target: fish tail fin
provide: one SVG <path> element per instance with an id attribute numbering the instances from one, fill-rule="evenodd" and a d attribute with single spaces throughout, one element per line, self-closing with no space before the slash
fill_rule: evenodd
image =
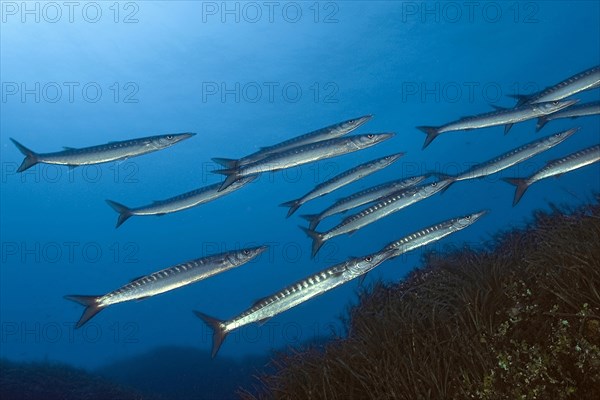
<path id="1" fill-rule="evenodd" d="M 300 199 L 295 199 L 297 200 L 293 200 L 280 204 L 281 207 L 289 207 L 289 209 L 287 215 L 288 218 L 295 213 L 299 207 L 303 204 Z"/>
<path id="2" fill-rule="evenodd" d="M 239 171 L 237 168 L 227 168 L 229 169 L 224 169 L 212 171 L 215 173 L 221 174 L 226 176 L 226 178 L 219 188 L 218 191 L 219 193 L 241 178 Z"/>
<path id="3" fill-rule="evenodd" d="M 212 158 L 213 161 L 218 164 L 228 169 L 233 169 L 237 168 L 239 164 L 239 160 L 235 159 L 223 158 Z"/>
<path id="4" fill-rule="evenodd" d="M 320 214 L 305 214 L 300 216 L 302 218 L 309 222 L 309 230 L 314 231 L 314 230 L 320 222 L 321 221 Z"/>
<path id="5" fill-rule="evenodd" d="M 123 224 L 126 220 L 132 216 L 131 209 L 124 205 L 108 199 L 105 199 L 106 203 L 118 213 L 119 213 L 119 216 L 115 228 L 117 228 Z"/>
<path id="6" fill-rule="evenodd" d="M 22 172 L 28 169 L 33 166 L 39 162 L 37 154 L 14 139 L 10 137 L 10 139 L 15 145 L 18 149 L 25 157 L 21 164 L 17 170 L 17 172 Z"/>
<path id="7" fill-rule="evenodd" d="M 74 328 L 79 328 L 82 326 L 105 307 L 98 305 L 98 299 L 102 296 L 78 295 L 68 295 L 63 298 L 73 301 L 85 307 L 82 315 Z"/>
<path id="8" fill-rule="evenodd" d="M 298 226 L 313 240 L 311 254 L 311 258 L 315 258 L 314 257 L 322 246 L 324 244 L 325 240 L 323 240 L 323 235 L 320 233 L 305 227 L 301 226 Z"/>
<path id="9" fill-rule="evenodd" d="M 540 117 L 536 125 L 536 132 L 539 132 L 545 125 L 548 121 L 548 119 L 544 117 Z"/>
<path id="10" fill-rule="evenodd" d="M 503 178 L 504 181 L 512 185 L 516 186 L 515 194 L 514 197 L 513 202 L 513 206 L 515 206 L 520 200 L 529 186 L 527 179 L 521 178 Z"/>
<path id="11" fill-rule="evenodd" d="M 213 330 L 213 344 L 211 356 L 213 358 L 215 357 L 222 344 L 226 337 L 228 332 L 225 329 L 225 327 L 222 321 L 207 315 L 198 311 L 194 311 L 194 314 Z"/>
<path id="12" fill-rule="evenodd" d="M 526 95 L 516 94 L 509 94 L 508 97 L 510 97 L 516 100 L 517 100 L 517 104 L 514 106 L 516 107 L 520 106 L 527 102 L 529 100 L 530 96 Z"/>
<path id="13" fill-rule="evenodd" d="M 424 149 L 440 134 L 439 129 L 438 127 L 428 126 L 419 126 L 416 128 L 420 130 L 423 132 L 427 135 L 424 143 L 422 149 Z"/>

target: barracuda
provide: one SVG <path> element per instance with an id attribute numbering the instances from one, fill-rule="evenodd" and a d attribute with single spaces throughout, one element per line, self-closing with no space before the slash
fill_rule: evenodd
<path id="1" fill-rule="evenodd" d="M 388 244 L 382 251 L 386 251 L 393 250 L 390 259 L 397 257 L 405 253 L 439 240 L 451 234 L 459 231 L 473 224 L 488 212 L 486 209 L 478 212 L 468 215 L 451 219 L 431 226 L 409 235 L 397 241 Z"/>
<path id="2" fill-rule="evenodd" d="M 215 173 L 226 175 L 226 179 L 218 191 L 223 190 L 237 180 L 247 176 L 259 174 L 265 172 L 275 171 L 350 153 L 367 148 L 393 137 L 394 133 L 382 133 L 380 134 L 367 134 L 331 139 L 293 148 L 289 150 L 273 154 L 257 162 L 245 165 L 232 169 L 227 169 L 212 171 Z"/>
<path id="3" fill-rule="evenodd" d="M 24 171 L 38 163 L 54 164 L 72 167 L 86 165 L 103 163 L 138 156 L 167 148 L 181 141 L 189 138 L 195 135 L 195 133 L 181 133 L 175 134 L 159 135 L 122 141 L 110 142 L 106 144 L 82 148 L 66 148 L 62 151 L 50 153 L 36 153 L 11 138 L 12 141 L 25 157 L 17 171 L 20 172 Z"/>
<path id="4" fill-rule="evenodd" d="M 318 185 L 312 190 L 300 198 L 283 203 L 279 206 L 289 207 L 287 217 L 289 217 L 302 205 L 309 201 L 325 195 L 344 186 L 356 181 L 387 167 L 404 155 L 404 153 L 398 153 L 376 159 L 359 165 L 335 176 L 332 178 Z"/>
<path id="5" fill-rule="evenodd" d="M 573 106 L 558 112 L 539 118 L 536 127 L 536 131 L 540 131 L 544 127 L 546 123 L 552 120 L 564 118 L 572 118 L 572 119 L 584 116 L 588 116 L 600 114 L 600 101 L 596 101 L 594 102 L 586 103 Z"/>
<path id="6" fill-rule="evenodd" d="M 505 125 L 505 135 L 513 124 L 527 120 L 541 117 L 558 111 L 575 104 L 578 100 L 567 100 L 565 101 L 555 101 L 523 105 L 516 108 L 506 108 L 496 107 L 497 111 L 462 118 L 458 120 L 438 127 L 428 126 L 420 126 L 416 128 L 427 134 L 423 147 L 426 148 L 436 137 L 445 132 L 474 129 Z"/>
<path id="7" fill-rule="evenodd" d="M 253 259 L 266 250 L 268 246 L 262 246 L 223 253 L 216 255 L 197 259 L 173 266 L 137 279 L 119 288 L 104 295 L 97 296 L 81 295 L 66 295 L 66 299 L 76 302 L 86 307 L 75 328 L 79 328 L 99 312 L 108 306 L 134 300 L 141 300 L 185 286 L 242 265 Z"/>
<path id="8" fill-rule="evenodd" d="M 518 100 L 517 107 L 524 104 L 528 104 L 545 102 L 559 100 L 572 96 L 583 91 L 600 87 L 600 66 L 596 66 L 591 68 L 566 79 L 533 95 L 511 95 Z"/>
<path id="9" fill-rule="evenodd" d="M 510 184 L 516 186 L 515 194 L 513 202 L 513 207 L 518 203 L 527 189 L 534 183 L 546 178 L 555 176 L 557 177 L 565 173 L 578 169 L 596 162 L 600 161 L 600 145 L 596 145 L 576 152 L 559 159 L 549 162 L 540 170 L 527 178 L 504 178 L 503 180 Z"/>
<path id="10" fill-rule="evenodd" d="M 130 208 L 124 205 L 108 199 L 105 201 L 119 214 L 116 226 L 117 228 L 132 216 L 159 216 L 180 211 L 206 203 L 228 194 L 239 189 L 257 178 L 257 176 L 251 176 L 239 180 L 235 182 L 225 190 L 218 192 L 221 183 L 214 184 L 173 197 L 163 200 L 156 201 L 148 205 L 134 208 Z"/>
<path id="11" fill-rule="evenodd" d="M 430 176 L 430 174 L 416 176 L 404 179 L 390 181 L 383 184 L 377 185 L 366 189 L 346 197 L 339 200 L 319 214 L 312 214 L 302 215 L 301 217 L 308 221 L 310 230 L 314 230 L 322 220 L 330 216 L 370 203 L 374 202 L 382 198 L 404 189 L 417 185 Z"/>
<path id="12" fill-rule="evenodd" d="M 579 128 L 573 128 L 548 136 L 542 138 L 519 147 L 501 155 L 487 162 L 476 165 L 457 176 L 451 176 L 443 174 L 437 174 L 446 179 L 450 179 L 454 182 L 488 176 L 501 171 L 533 157 L 556 146 L 581 129 Z"/>
<path id="13" fill-rule="evenodd" d="M 381 254 L 359 258 L 354 258 L 335 265 L 287 287 L 272 295 L 259 300 L 248 309 L 233 319 L 226 321 L 221 321 L 194 310 L 195 314 L 214 330 L 212 357 L 216 355 L 223 341 L 228 333 L 241 327 L 255 322 L 263 323 L 272 317 L 290 309 L 341 285 L 358 276 L 355 271 L 365 270 L 365 265 L 369 265 L 371 269 L 387 259 L 391 252 L 387 254 Z"/>
<path id="14" fill-rule="evenodd" d="M 429 197 L 442 190 L 453 181 L 448 179 L 399 191 L 382 199 L 377 203 L 356 214 L 350 216 L 345 219 L 339 224 L 328 231 L 323 233 L 314 231 L 304 227 L 300 227 L 313 241 L 311 254 L 313 258 L 327 240 L 346 233 L 351 234 L 361 228 L 413 204 Z"/>
<path id="15" fill-rule="evenodd" d="M 232 319 L 225 321 L 220 320 L 195 310 L 194 314 L 204 321 L 213 331 L 213 338 L 212 357 L 214 358 L 226 337 L 230 332 L 252 323 L 262 324 L 271 318 L 311 299 L 327 292 L 356 278 L 363 276 L 382 263 L 407 252 L 441 239 L 472 224 L 487 212 L 483 211 L 463 217 L 456 218 L 431 226 L 391 243 L 378 252 L 364 257 L 353 258 L 328 268 L 295 283 L 270 296 L 258 300 L 248 309 Z"/>
<path id="16" fill-rule="evenodd" d="M 213 158 L 213 161 L 220 164 L 226 168 L 231 169 L 239 166 L 253 163 L 263 159 L 273 154 L 291 149 L 296 147 L 342 136 L 347 134 L 358 128 L 369 121 L 373 115 L 366 115 L 361 117 L 351 119 L 338 123 L 298 136 L 275 145 L 264 147 L 258 151 L 240 159 Z"/>

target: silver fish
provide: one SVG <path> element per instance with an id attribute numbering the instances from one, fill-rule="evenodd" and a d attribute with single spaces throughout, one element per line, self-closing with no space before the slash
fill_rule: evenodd
<path id="1" fill-rule="evenodd" d="M 106 144 L 82 148 L 73 148 L 65 147 L 65 150 L 51 153 L 36 153 L 11 138 L 11 140 L 17 147 L 25 157 L 17 172 L 22 172 L 38 163 L 65 165 L 71 167 L 86 165 L 103 163 L 137 156 L 164 149 L 195 135 L 195 133 L 179 133 L 153 136 L 122 141 L 110 142 Z"/>
<path id="2" fill-rule="evenodd" d="M 346 218 L 339 224 L 326 232 L 317 232 L 304 227 L 299 227 L 313 240 L 312 249 L 312 257 L 314 257 L 323 244 L 328 240 L 332 238 L 346 233 L 351 234 L 357 230 L 376 221 L 437 193 L 453 182 L 448 179 L 399 191 L 382 199 L 377 203 L 357 213 Z"/>
<path id="3" fill-rule="evenodd" d="M 421 126 L 417 128 L 427 134 L 423 147 L 426 148 L 436 137 L 445 132 L 463 130 L 476 129 L 501 125 L 505 125 L 505 135 L 514 123 L 515 123 L 544 116 L 559 111 L 574 104 L 579 100 L 564 100 L 530 104 L 526 104 L 515 108 L 508 108 L 496 107 L 497 111 L 462 118 L 458 120 L 438 127 L 428 126 Z"/>
<path id="4" fill-rule="evenodd" d="M 544 127 L 546 123 L 552 120 L 563 118 L 577 118 L 583 116 L 588 116 L 600 114 L 600 101 L 596 101 L 594 102 L 580 104 L 567 108 L 556 113 L 550 114 L 546 116 L 539 118 L 536 127 L 536 131 L 540 131 Z"/>
<path id="5" fill-rule="evenodd" d="M 328 268 L 295 283 L 270 296 L 258 300 L 248 309 L 230 320 L 222 321 L 197 311 L 193 312 L 213 330 L 213 338 L 212 357 L 214 358 L 227 335 L 233 331 L 251 323 L 264 323 L 269 319 L 311 299 L 327 292 L 356 278 L 362 277 L 380 264 L 407 252 L 441 239 L 472 224 L 487 212 L 483 211 L 463 217 L 452 219 L 419 231 L 391 243 L 376 253 L 362 257 L 353 258 Z"/>
<path id="6" fill-rule="evenodd" d="M 214 358 L 227 335 L 232 331 L 252 323 L 262 324 L 272 317 L 277 315 L 339 286 L 360 275 L 361 270 L 370 270 L 387 259 L 392 252 L 383 253 L 359 258 L 353 258 L 321 271 L 289 286 L 270 296 L 258 300 L 247 310 L 230 320 L 222 321 L 195 310 L 194 314 L 204 321 L 207 325 L 213 329 L 213 340 L 212 357 Z"/>
<path id="7" fill-rule="evenodd" d="M 180 211 L 209 202 L 239 189 L 257 178 L 257 176 L 250 176 L 242 179 L 235 182 L 225 190 L 218 192 L 221 183 L 215 184 L 200 188 L 168 199 L 155 201 L 149 205 L 132 208 L 111 200 L 106 200 L 107 204 L 119 213 L 118 219 L 116 225 L 117 228 L 132 216 L 148 216 L 150 215 L 159 216 Z"/>
<path id="8" fill-rule="evenodd" d="M 399 191 L 417 185 L 427 178 L 431 175 L 427 174 L 425 175 L 417 176 L 391 181 L 365 189 L 346 197 L 340 199 L 319 214 L 309 214 L 300 216 L 308 221 L 310 230 L 314 230 L 322 220 L 330 216 L 373 202 Z"/>
<path id="9" fill-rule="evenodd" d="M 363 125 L 371 119 L 373 115 L 366 115 L 360 117 L 351 119 L 338 123 L 304 134 L 271 146 L 263 147 L 258 151 L 240 159 L 214 158 L 212 160 L 229 169 L 259 161 L 272 154 L 288 150 L 292 148 L 317 142 L 342 136 L 347 134 Z"/>
<path id="10" fill-rule="evenodd" d="M 478 212 L 464 216 L 455 218 L 430 226 L 394 242 L 390 243 L 384 247 L 382 251 L 394 250 L 390 258 L 391 259 L 400 255 L 439 240 L 451 234 L 459 231 L 473 224 L 489 211 L 483 210 Z"/>
<path id="11" fill-rule="evenodd" d="M 532 95 L 516 95 L 510 96 L 518 99 L 517 107 L 524 104 L 538 103 L 552 101 L 561 100 L 586 90 L 588 90 L 600 87 L 600 66 L 596 66 L 570 77 L 559 83 Z"/>
<path id="12" fill-rule="evenodd" d="M 173 290 L 193 283 L 242 265 L 253 259 L 266 250 L 268 246 L 261 246 L 222 253 L 217 255 L 197 259 L 170 267 L 143 277 L 138 278 L 116 290 L 100 296 L 79 295 L 69 295 L 64 298 L 76 302 L 86 307 L 75 328 L 80 327 L 99 312 L 108 306 L 134 300 L 140 300 Z"/>
<path id="13" fill-rule="evenodd" d="M 331 192 L 380 170 L 390 165 L 404 155 L 404 153 L 397 153 L 395 154 L 386 156 L 359 165 L 339 174 L 328 180 L 318 185 L 312 190 L 300 198 L 283 203 L 279 206 L 289 207 L 287 217 L 290 217 L 300 206 L 309 201 L 325 195 Z"/>
<path id="14" fill-rule="evenodd" d="M 517 204 L 527 189 L 534 183 L 543 179 L 554 176 L 558 177 L 563 174 L 583 167 L 591 164 L 600 161 L 600 145 L 595 145 L 576 152 L 559 159 L 549 162 L 540 170 L 527 178 L 504 178 L 503 180 L 510 184 L 516 186 L 515 197 L 514 195 L 513 206 Z"/>
<path id="15" fill-rule="evenodd" d="M 291 149 L 286 151 L 276 153 L 256 162 L 250 164 L 242 165 L 233 169 L 225 169 L 212 171 L 227 176 L 219 190 L 222 190 L 237 180 L 245 176 L 256 175 L 265 172 L 275 171 L 329 158 L 346 154 L 367 148 L 393 137 L 394 133 L 383 133 L 379 134 L 364 134 L 326 140 L 297 147 Z"/>
<path id="16" fill-rule="evenodd" d="M 453 176 L 442 174 L 438 174 L 441 178 L 450 179 L 454 182 L 488 176 L 506 169 L 545 151 L 561 143 L 581 128 L 574 128 L 553 134 L 531 142 L 512 150 L 484 163 L 478 164 L 462 173 L 457 176 Z M 449 185 L 444 190 L 448 190 Z"/>

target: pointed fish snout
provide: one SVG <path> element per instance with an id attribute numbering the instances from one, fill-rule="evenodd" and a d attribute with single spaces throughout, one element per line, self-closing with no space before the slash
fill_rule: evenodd
<path id="1" fill-rule="evenodd" d="M 373 115 L 372 114 L 368 114 L 358 118 L 357 122 L 357 126 L 360 126 L 366 123 L 372 119 L 373 117 Z"/>
<path id="2" fill-rule="evenodd" d="M 262 246 L 256 247 L 252 249 L 252 250 L 256 252 L 256 255 L 258 255 L 262 253 L 268 249 L 270 247 L 266 245 L 264 245 Z"/>
<path id="3" fill-rule="evenodd" d="M 400 153 L 396 153 L 389 156 L 387 156 L 392 158 L 392 162 L 394 162 L 405 155 L 407 153 L 403 152 L 398 152 Z"/>
<path id="4" fill-rule="evenodd" d="M 376 136 L 376 141 L 379 142 L 387 140 L 395 136 L 395 133 L 391 132 L 387 132 L 383 133 L 375 134 L 373 135 Z"/>
<path id="5" fill-rule="evenodd" d="M 563 104 L 562 108 L 566 108 L 571 106 L 579 102 L 579 99 L 573 99 L 571 100 L 565 100 L 563 103 Z"/>
<path id="6" fill-rule="evenodd" d="M 579 127 L 574 127 L 576 128 L 571 128 L 564 132 L 566 137 L 568 137 L 581 130 L 581 128 Z"/>
<path id="7" fill-rule="evenodd" d="M 491 211 L 487 209 L 485 209 L 478 212 L 471 214 L 471 222 L 475 222 L 476 221 L 483 216 L 489 213 Z"/>

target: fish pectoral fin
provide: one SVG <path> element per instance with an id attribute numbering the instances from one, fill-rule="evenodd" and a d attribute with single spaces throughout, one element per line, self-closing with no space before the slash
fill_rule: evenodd
<path id="1" fill-rule="evenodd" d="M 555 175 L 554 176 L 555 180 L 556 179 L 560 178 L 563 174 L 564 173 L 560 173 Z"/>
<path id="2" fill-rule="evenodd" d="M 492 104 L 491 106 L 495 109 L 499 111 L 506 110 L 509 108 L 495 105 Z"/>
<path id="3" fill-rule="evenodd" d="M 351 236 L 359 229 L 354 229 L 356 230 L 352 230 L 348 232 L 348 235 Z"/>
<path id="4" fill-rule="evenodd" d="M 359 286 L 362 286 L 366 277 L 368 273 L 369 272 L 362 274 L 359 278 Z"/>
<path id="5" fill-rule="evenodd" d="M 75 150 L 77 149 L 73 147 L 63 146 L 63 149 L 66 150 Z"/>
<path id="6" fill-rule="evenodd" d="M 160 216 L 158 217 L 166 215 L 166 213 L 159 213 L 155 214 L 155 216 Z"/>
<path id="7" fill-rule="evenodd" d="M 267 321 L 271 319 L 271 317 L 267 317 L 257 321 L 257 324 L 260 326 L 264 325 Z"/>
<path id="8" fill-rule="evenodd" d="M 135 300 L 137 301 L 141 301 L 149 298 L 153 296 L 143 296 L 145 297 L 141 297 L 137 299 Z"/>
<path id="9" fill-rule="evenodd" d="M 69 165 L 71 164 L 67 165 L 69 169 L 69 170 L 73 170 L 77 167 L 79 166 L 77 165 Z"/>

